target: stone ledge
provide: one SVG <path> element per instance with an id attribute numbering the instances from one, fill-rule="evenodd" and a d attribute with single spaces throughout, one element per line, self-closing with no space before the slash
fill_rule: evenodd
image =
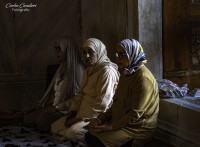
<path id="1" fill-rule="evenodd" d="M 200 120 L 200 105 L 197 104 L 199 103 L 194 100 L 198 101 L 199 99 L 200 98 L 187 97 L 183 97 L 185 98 L 176 98 L 164 99 L 160 99 L 160 109 L 158 123 L 158 129 L 157 134 L 156 136 L 160 139 L 164 141 L 172 144 L 176 146 L 183 147 L 187 146 L 190 147 L 199 147 L 200 145 L 200 126 L 199 128 Z"/>

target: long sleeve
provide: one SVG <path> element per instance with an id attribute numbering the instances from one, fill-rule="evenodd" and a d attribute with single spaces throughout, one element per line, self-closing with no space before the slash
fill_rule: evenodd
<path id="1" fill-rule="evenodd" d="M 86 118 L 97 117 L 100 113 L 104 113 L 110 106 L 112 102 L 112 98 L 115 92 L 116 87 L 118 83 L 119 77 L 119 75 L 116 70 L 112 68 L 109 66 L 105 66 L 100 69 L 92 74 L 93 75 L 88 76 L 87 81 L 84 86 L 82 90 L 83 95 L 82 96 L 82 100 L 80 104 L 79 110 L 77 114 L 77 118 Z"/>
<path id="2" fill-rule="evenodd" d="M 82 100 L 83 100 L 84 92 L 83 94 L 83 89 L 85 85 L 86 84 L 88 79 L 87 70 L 85 70 L 83 76 L 83 80 L 82 80 L 80 89 L 77 91 L 76 92 L 75 96 L 72 98 L 73 100 L 70 107 L 69 111 L 78 111 Z"/>
<path id="3" fill-rule="evenodd" d="M 73 99 L 73 100 L 70 107 L 69 111 L 78 111 L 79 109 L 79 107 L 81 103 L 82 99 L 82 95 L 81 94 L 77 94 Z"/>
<path id="4" fill-rule="evenodd" d="M 114 75 L 113 71 L 110 69 L 106 69 L 106 71 L 104 71 L 100 72 L 97 83 L 97 87 L 96 92 L 97 92 L 97 96 L 93 102 L 92 107 L 93 111 L 98 112 L 105 112 L 109 107 L 112 102 L 112 98 L 115 91 L 115 85 L 117 84 L 117 80 L 115 76 Z"/>
<path id="5" fill-rule="evenodd" d="M 142 78 L 135 85 L 131 87 L 132 89 L 132 93 L 130 101 L 130 108 L 126 113 L 124 116 L 120 117 L 120 119 L 119 120 L 112 123 L 113 129 L 118 129 L 124 127 L 137 127 L 138 125 L 140 126 L 144 123 L 146 116 L 145 116 L 148 112 L 146 111 L 149 111 L 148 108 L 152 101 L 154 97 L 154 90 L 153 85 L 150 80 L 146 77 Z"/>

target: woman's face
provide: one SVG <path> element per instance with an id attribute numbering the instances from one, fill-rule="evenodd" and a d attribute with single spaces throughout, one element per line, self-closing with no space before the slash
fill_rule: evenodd
<path id="1" fill-rule="evenodd" d="M 58 46 L 54 47 L 55 49 L 56 56 L 59 63 L 62 63 L 64 60 L 64 53 L 60 47 L 61 46 Z"/>
<path id="2" fill-rule="evenodd" d="M 116 59 L 118 66 L 120 70 L 123 70 L 129 66 L 129 62 L 128 57 L 126 53 L 124 48 L 122 46 L 118 45 L 116 47 Z"/>
<path id="3" fill-rule="evenodd" d="M 88 47 L 84 47 L 82 50 L 82 57 L 83 61 L 86 66 L 90 66 L 94 65 L 97 61 L 97 53 L 90 48 Z"/>

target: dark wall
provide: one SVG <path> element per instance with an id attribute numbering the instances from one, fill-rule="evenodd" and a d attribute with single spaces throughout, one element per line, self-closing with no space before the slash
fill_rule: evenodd
<path id="1" fill-rule="evenodd" d="M 164 54 L 164 77 L 176 83 L 181 86 L 184 84 L 188 84 L 189 89 L 191 90 L 199 87 L 200 83 L 200 42 L 199 44 L 200 36 L 200 1 L 177 0 L 176 2 L 172 0 L 166 1 L 163 4 L 163 18 L 165 22 L 163 26 L 164 32 L 163 36 L 164 36 L 163 46 L 164 48 L 163 52 Z"/>
<path id="2" fill-rule="evenodd" d="M 55 39 L 65 35 L 70 35 L 79 40 L 80 38 L 80 11 L 79 7 L 80 3 L 78 0 L 58 0 L 54 1 L 44 0 L 15 0 L 17 1 L 9 0 L 0 1 L 0 19 L 1 17 L 0 26 L 0 106 L 0 110 L 4 110 L 21 109 L 25 104 L 41 98 L 45 90 L 46 74 L 46 69 L 47 65 L 56 63 L 56 59 L 54 55 L 53 44 Z M 37 7 L 26 8 L 30 10 L 26 12 L 13 11 L 11 7 L 6 8 L 9 4 L 14 5 L 20 5 L 24 3 L 27 5 L 31 4 Z"/>
<path id="3" fill-rule="evenodd" d="M 45 91 L 46 81 L 46 71 L 47 65 L 54 64 L 56 63 L 56 59 L 54 55 L 53 44 L 55 39 L 64 35 L 71 35 L 76 39 L 79 45 L 86 39 L 92 37 L 96 37 L 102 40 L 107 47 L 109 57 L 115 62 L 114 54 L 115 52 L 115 44 L 120 40 L 128 37 L 132 37 L 141 40 L 144 47 L 151 45 L 147 52 L 147 56 L 151 53 L 155 54 L 160 53 L 160 41 L 156 40 L 158 35 L 160 35 L 158 30 L 153 30 L 147 33 L 151 35 L 146 35 L 146 32 L 142 32 L 139 26 L 141 23 L 147 29 L 151 30 L 153 25 L 159 26 L 161 21 L 157 19 L 151 20 L 150 25 L 148 20 L 147 22 L 141 20 L 147 18 L 145 17 L 139 19 L 141 12 L 137 10 L 140 6 L 140 1 L 136 0 L 85 0 L 58 0 L 54 1 L 40 0 L 2 0 L 0 3 L 0 85 L 0 111 L 15 110 L 21 110 L 27 103 L 31 103 L 41 98 Z M 15 4 L 20 4 L 22 3 L 36 5 L 36 7 L 28 8 L 31 10 L 27 12 L 15 12 L 10 8 L 5 7 L 8 3 Z M 160 71 L 162 62 L 160 57 L 156 55 L 153 60 L 160 60 L 157 62 L 149 62 L 148 65 L 156 77 L 162 76 Z M 159 5 L 154 5 L 156 1 L 144 6 L 142 9 L 146 7 L 151 7 L 153 8 L 145 12 L 157 17 L 162 13 L 158 11 L 154 12 L 154 7 L 160 7 L 161 0 L 157 0 Z M 141 32 L 145 38 L 139 37 Z M 151 67 L 156 67 L 156 71 L 155 69 Z"/>

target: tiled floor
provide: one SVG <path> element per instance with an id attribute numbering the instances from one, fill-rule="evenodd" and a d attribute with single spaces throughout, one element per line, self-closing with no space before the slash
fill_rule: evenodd
<path id="1" fill-rule="evenodd" d="M 15 147 L 13 146 L 20 147 L 72 147 L 75 145 L 71 144 L 72 143 L 68 141 L 62 142 L 60 142 L 54 139 L 53 138 L 50 133 L 41 133 L 36 130 L 29 128 L 17 126 L 3 126 L 5 127 L 0 127 L 0 147 Z M 163 141 L 157 139 L 153 139 L 144 146 L 147 147 L 173 147 L 173 146 L 163 142 Z M 126 147 L 131 147 L 131 144 L 127 144 L 129 145 L 123 146 Z"/>
<path id="2" fill-rule="evenodd" d="M 47 146 L 58 147 L 63 145 L 59 143 L 48 139 L 52 137 L 51 136 L 46 134 L 40 134 L 36 131 L 32 130 L 32 132 L 30 131 L 31 129 L 20 127 L 16 127 L 15 125 L 19 123 L 21 120 L 20 114 L 17 113 L 9 115 L 11 114 L 7 113 L 0 113 L 0 147 L 9 146 L 12 141 L 12 145 L 16 144 L 16 146 L 20 147 L 27 146 L 31 147 L 31 143 L 34 144 L 39 144 L 35 146 L 41 145 L 43 146 L 45 145 Z M 149 142 L 148 143 L 145 147 L 175 147 L 162 141 L 158 139 L 154 139 Z M 69 142 L 65 142 L 65 146 L 67 146 L 72 147 L 70 143 Z M 23 138 L 20 138 L 25 134 L 23 133 L 27 134 L 24 136 L 28 137 L 27 139 Z M 46 137 L 46 139 L 41 139 L 41 136 Z M 131 147 L 131 145 L 126 146 L 129 147 Z M 22 144 L 19 146 L 17 145 Z M 35 140 L 36 142 L 33 141 Z M 15 146 L 10 146 L 13 147 Z"/>
<path id="3" fill-rule="evenodd" d="M 42 133 L 38 131 L 31 128 L 24 127 L 20 126 L 5 126 L 0 128 L 0 147 L 72 147 L 71 142 L 67 141 L 61 141 L 63 142 L 54 139 L 50 133 Z"/>

